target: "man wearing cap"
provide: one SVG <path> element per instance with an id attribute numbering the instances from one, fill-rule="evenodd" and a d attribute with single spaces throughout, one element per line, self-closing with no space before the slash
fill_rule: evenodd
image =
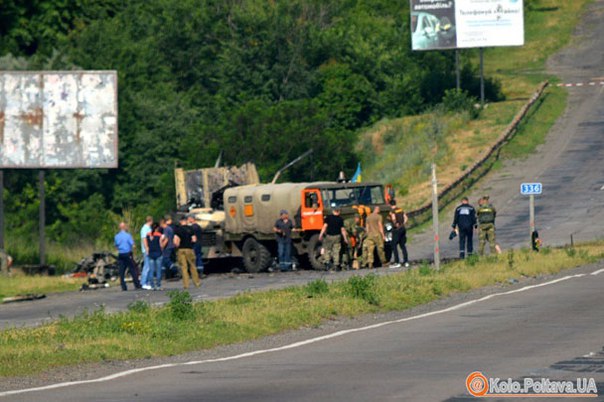
<path id="1" fill-rule="evenodd" d="M 323 242 L 324 250 L 323 260 L 325 265 L 329 269 L 333 268 L 337 269 L 341 268 L 340 263 L 341 244 L 343 239 L 346 244 L 348 244 L 348 239 L 346 230 L 344 226 L 344 221 L 340 214 L 340 208 L 335 207 L 333 210 L 332 215 L 327 216 L 319 236 L 319 240 Z"/>
<path id="2" fill-rule="evenodd" d="M 196 267 L 195 256 L 193 249 L 194 244 L 196 240 L 193 230 L 187 223 L 188 217 L 183 215 L 180 219 L 180 225 L 175 230 L 173 241 L 176 248 L 178 249 L 177 254 L 177 259 L 182 271 L 183 286 L 186 290 L 189 286 L 189 274 L 195 286 L 199 287 L 201 283 Z"/>
<path id="3" fill-rule="evenodd" d="M 288 210 L 280 210 L 280 218 L 276 220 L 273 230 L 275 232 L 278 248 L 279 267 L 282 272 L 291 271 L 292 269 L 291 253 L 292 241 L 291 236 L 294 225 L 288 214 Z"/>
<path id="4" fill-rule="evenodd" d="M 489 196 L 485 196 L 480 199 L 477 215 L 479 226 L 479 255 L 483 256 L 486 242 L 489 242 L 490 253 L 498 252 L 495 237 L 495 225 L 496 211 L 489 201 Z"/>

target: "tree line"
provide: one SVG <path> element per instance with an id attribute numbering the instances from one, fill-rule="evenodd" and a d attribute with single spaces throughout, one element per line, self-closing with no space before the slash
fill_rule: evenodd
<path id="1" fill-rule="evenodd" d="M 159 214 L 174 208 L 173 167 L 195 168 L 211 166 L 222 150 L 226 165 L 255 161 L 265 181 L 281 166 L 312 147 L 314 155 L 286 172 L 282 180 L 325 180 L 335 178 L 339 170 L 353 171 L 359 158 L 354 151 L 358 130 L 382 119 L 417 114 L 440 103 L 446 90 L 455 87 L 454 52 L 411 52 L 408 2 L 389 0 L 157 0 L 34 0 L 26 1 L 4 1 L 0 13 L 0 66 L 5 69 L 117 69 L 119 81 L 119 169 L 110 170 L 51 171 L 47 174 L 49 231 L 51 238 L 60 241 L 97 239 L 100 232 L 112 230 L 106 224 L 113 215 L 128 210 L 135 215 Z M 34 172 L 12 170 L 5 172 L 7 231 L 30 236 L 35 233 L 37 202 Z M 465 61 L 462 72 L 465 85 L 477 95 L 476 67 Z M 498 99 L 501 94 L 496 82 L 487 80 L 487 98 Z"/>

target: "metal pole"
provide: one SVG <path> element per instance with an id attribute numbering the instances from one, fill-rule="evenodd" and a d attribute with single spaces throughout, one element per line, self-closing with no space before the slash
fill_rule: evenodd
<path id="1" fill-rule="evenodd" d="M 439 212 L 438 203 L 438 192 L 436 174 L 436 167 L 435 163 L 432 163 L 432 211 L 433 219 L 434 241 L 434 259 L 435 269 L 438 270 L 440 269 L 440 259 L 439 236 L 439 227 L 438 210 Z"/>
<path id="2" fill-rule="evenodd" d="M 4 185 L 4 171 L 0 169 L 0 250 L 5 250 L 4 233 L 4 205 L 3 201 Z"/>
<path id="3" fill-rule="evenodd" d="M 460 66 L 460 58 L 459 49 L 456 49 L 455 52 L 456 75 L 456 88 L 458 91 L 461 89 L 461 85 Z"/>
<path id="4" fill-rule="evenodd" d="M 479 47 L 480 63 L 480 96 L 481 106 L 484 106 L 485 97 L 484 88 L 484 63 L 483 50 L 485 50 L 481 47 L 480 49 Z"/>
<path id="5" fill-rule="evenodd" d="M 45 178 L 45 174 L 44 170 L 40 170 L 38 175 L 39 181 L 39 234 L 39 255 L 40 265 L 45 265 L 46 263 L 45 233 L 45 183 L 44 185 Z"/>
<path id="6" fill-rule="evenodd" d="M 534 195 L 530 195 L 529 198 L 529 204 L 530 202 L 529 209 L 529 217 L 530 231 L 529 236 L 531 246 L 532 244 L 532 234 L 534 233 L 535 229 L 535 210 Z"/>

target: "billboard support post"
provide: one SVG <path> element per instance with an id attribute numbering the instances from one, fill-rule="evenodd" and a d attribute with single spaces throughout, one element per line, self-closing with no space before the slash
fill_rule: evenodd
<path id="1" fill-rule="evenodd" d="M 460 58 L 459 49 L 455 49 L 455 55 L 456 75 L 456 87 L 457 91 L 460 91 L 461 87 L 460 67 Z"/>
<path id="2" fill-rule="evenodd" d="M 3 200 L 4 192 L 4 170 L 0 169 L 0 250 L 4 250 L 5 246 L 4 241 L 4 204 Z"/>
<path id="3" fill-rule="evenodd" d="M 45 265 L 46 263 L 45 231 L 45 224 L 46 219 L 45 210 L 45 174 L 44 170 L 39 170 L 38 176 L 39 182 L 39 257 L 40 265 Z"/>
<path id="4" fill-rule="evenodd" d="M 480 46 L 479 50 L 480 60 L 480 97 L 481 107 L 484 107 L 485 98 L 484 77 L 484 48 Z"/>

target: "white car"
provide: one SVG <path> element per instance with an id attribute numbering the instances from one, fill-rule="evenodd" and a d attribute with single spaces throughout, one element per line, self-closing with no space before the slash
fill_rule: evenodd
<path id="1" fill-rule="evenodd" d="M 429 13 L 421 12 L 413 12 L 411 15 L 412 41 L 412 49 L 450 48 L 455 46 L 455 28 L 448 17 L 439 18 Z"/>

